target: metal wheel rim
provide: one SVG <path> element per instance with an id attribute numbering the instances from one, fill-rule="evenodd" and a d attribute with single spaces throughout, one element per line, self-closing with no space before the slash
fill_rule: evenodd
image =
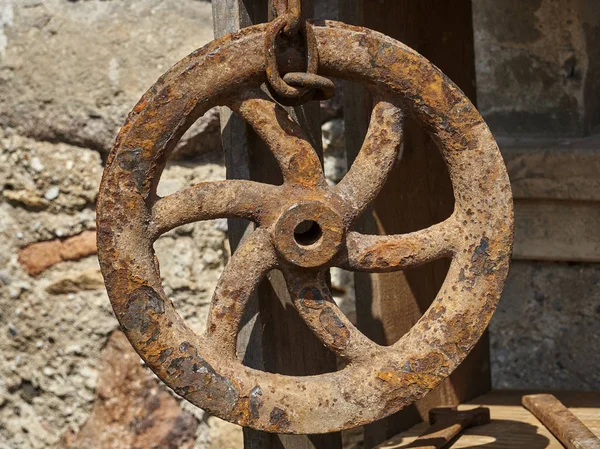
<path id="1" fill-rule="evenodd" d="M 464 241 L 450 252 L 453 259 L 448 275 L 432 306 L 409 332 L 390 348 L 379 348 L 338 372 L 306 377 L 288 377 L 249 369 L 230 357 L 223 358 L 217 347 L 208 347 L 206 339 L 191 332 L 164 294 L 152 247 L 152 206 L 156 200 L 155 189 L 169 153 L 188 127 L 210 107 L 224 103 L 241 86 L 256 87 L 265 81 L 263 47 L 266 25 L 259 25 L 219 39 L 190 55 L 167 72 L 142 98 L 128 118 L 109 157 L 102 183 L 98 204 L 98 238 L 101 267 L 115 313 L 135 349 L 160 378 L 184 398 L 220 418 L 255 429 L 281 433 L 327 433 L 362 425 L 389 415 L 424 396 L 450 374 L 466 356 L 483 333 L 496 306 L 508 271 L 513 231 L 513 214 L 509 181 L 498 147 L 479 113 L 459 89 L 426 59 L 397 41 L 372 31 L 333 22 L 314 22 L 320 60 L 319 74 L 363 82 L 406 108 L 430 133 L 440 146 L 454 186 L 456 203 L 450 228 Z M 411 262 L 399 260 L 392 266 L 378 263 L 378 256 L 397 250 L 397 240 L 378 241 L 378 251 L 363 254 L 357 243 L 357 257 L 345 262 L 346 268 L 367 271 L 390 271 L 403 268 Z M 291 70 L 302 63 L 302 55 L 291 53 L 282 58 Z M 431 232 L 422 238 L 446 238 L 430 227 Z M 256 206 L 249 201 L 246 213 L 251 216 Z"/>

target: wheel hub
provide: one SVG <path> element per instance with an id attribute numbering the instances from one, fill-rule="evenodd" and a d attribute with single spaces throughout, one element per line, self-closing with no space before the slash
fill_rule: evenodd
<path id="1" fill-rule="evenodd" d="M 316 201 L 297 202 L 283 212 L 273 228 L 272 239 L 280 255 L 287 261 L 296 266 L 306 268 L 313 268 L 322 266 L 331 261 L 341 248 L 345 233 L 343 222 L 341 215 L 323 203 Z"/>

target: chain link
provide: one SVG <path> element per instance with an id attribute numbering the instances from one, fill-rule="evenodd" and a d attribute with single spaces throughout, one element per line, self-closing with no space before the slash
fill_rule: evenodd
<path id="1" fill-rule="evenodd" d="M 267 30 L 265 41 L 266 69 L 268 85 L 274 98 L 282 104 L 289 106 L 296 106 L 312 100 L 322 101 L 331 98 L 335 92 L 335 86 L 332 81 L 317 74 L 319 62 L 317 43 L 311 23 L 301 20 L 301 0 L 274 0 L 278 17 L 271 22 Z M 299 33 L 304 37 L 307 55 L 307 67 L 306 72 L 297 72 L 287 73 L 282 79 L 277 61 L 277 38 L 282 33 L 292 36 Z"/>
<path id="2" fill-rule="evenodd" d="M 302 11 L 301 0 L 274 0 L 276 13 L 278 17 L 283 17 L 288 21 L 283 31 L 289 36 L 296 34 L 300 28 Z"/>

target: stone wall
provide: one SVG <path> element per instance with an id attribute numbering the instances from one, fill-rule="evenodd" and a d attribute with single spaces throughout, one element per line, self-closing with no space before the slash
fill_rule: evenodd
<path id="1" fill-rule="evenodd" d="M 593 0 L 475 0 L 473 4 L 475 28 L 479 107 L 494 131 L 500 134 L 569 137 L 587 135 L 600 125 L 597 97 L 600 91 L 598 52 L 600 40 L 600 4 Z"/>
<path id="2" fill-rule="evenodd" d="M 500 389 L 551 389 L 597 391 L 600 387 L 600 377 L 598 369 L 600 365 L 600 295 L 600 267 L 596 264 L 553 263 L 541 262 L 514 261 L 500 307 L 493 319 L 491 330 L 492 367 L 494 386 Z"/>
<path id="3" fill-rule="evenodd" d="M 144 366 L 120 333 L 104 289 L 95 254 L 95 202 L 105 157 L 126 115 L 145 90 L 176 61 L 212 39 L 211 3 L 190 0 L 76 1 L 1 0 L 0 5 L 0 319 L 0 448 L 99 447 L 151 447 L 150 441 L 161 447 L 207 448 L 218 423 L 191 406 L 182 405 Z M 227 259 L 226 221 L 189 225 L 165 236 L 155 243 L 167 292 L 190 325 L 201 330 L 215 283 Z M 160 188 L 162 195 L 199 181 L 224 178 L 218 135 L 218 116 L 211 112 L 193 128 L 179 147 L 180 156 L 195 157 L 194 163 L 176 161 L 166 169 Z"/>
<path id="4" fill-rule="evenodd" d="M 480 110 L 498 138 L 509 168 L 516 208 L 516 239 L 514 261 L 498 312 L 492 320 L 491 331 L 493 383 L 495 388 L 600 390 L 600 365 L 598 331 L 600 327 L 600 264 L 600 219 L 600 141 L 598 134 L 600 99 L 600 4 L 593 0 L 478 0 L 473 2 L 476 45 L 478 96 Z"/>

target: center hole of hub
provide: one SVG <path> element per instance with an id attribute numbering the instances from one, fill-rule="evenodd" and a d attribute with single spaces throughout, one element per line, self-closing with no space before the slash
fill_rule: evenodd
<path id="1" fill-rule="evenodd" d="M 317 222 L 310 220 L 306 220 L 297 225 L 294 231 L 294 237 L 296 242 L 301 246 L 309 246 L 317 242 L 321 238 L 323 233 L 321 228 Z"/>

